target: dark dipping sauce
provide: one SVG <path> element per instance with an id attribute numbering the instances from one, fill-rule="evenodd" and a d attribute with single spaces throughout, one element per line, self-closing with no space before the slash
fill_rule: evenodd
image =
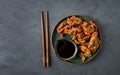
<path id="1" fill-rule="evenodd" d="M 57 49 L 57 51 L 60 57 L 61 56 L 63 58 L 68 58 L 72 56 L 73 55 L 75 51 L 75 47 L 73 43 L 69 41 L 65 40 L 58 40 Z"/>

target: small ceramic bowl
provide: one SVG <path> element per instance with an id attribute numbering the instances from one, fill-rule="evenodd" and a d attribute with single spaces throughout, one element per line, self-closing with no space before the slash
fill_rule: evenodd
<path id="1" fill-rule="evenodd" d="M 62 38 L 63 39 L 58 39 L 56 42 L 56 47 L 54 48 L 56 48 L 55 52 L 57 57 L 61 59 L 61 60 L 68 61 L 75 58 L 78 51 L 77 45 L 71 40 Z"/>

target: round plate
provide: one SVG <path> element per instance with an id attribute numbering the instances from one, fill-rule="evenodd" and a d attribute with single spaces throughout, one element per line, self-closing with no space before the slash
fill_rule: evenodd
<path id="1" fill-rule="evenodd" d="M 72 16 L 74 16 L 78 17 L 87 22 L 91 21 L 90 20 L 94 21 L 92 19 L 86 16 L 72 15 L 64 18 L 59 22 L 58 23 L 53 30 L 52 36 L 52 40 L 51 40 L 54 52 L 55 52 L 56 48 L 55 50 L 56 41 L 61 38 L 59 33 L 57 32 L 57 28 L 59 24 L 68 18 Z M 80 57 L 78 56 L 80 55 L 76 56 L 76 58 L 68 61 L 64 61 L 67 62 L 72 63 L 83 64 L 83 63 Z M 91 60 L 96 56 L 100 49 L 101 45 L 101 43 L 97 51 L 93 54 L 92 55 L 91 57 L 88 57 L 84 63 L 86 63 Z M 98 26 L 97 25 L 98 30 L 98 34 L 99 32 L 98 36 L 101 42 L 102 39 L 101 38 L 100 30 Z M 71 41 L 71 35 L 64 35 L 63 37 L 67 39 L 70 39 Z"/>

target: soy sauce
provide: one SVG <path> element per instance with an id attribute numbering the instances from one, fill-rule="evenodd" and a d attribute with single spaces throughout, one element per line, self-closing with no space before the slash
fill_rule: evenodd
<path id="1" fill-rule="evenodd" d="M 63 58 L 67 58 L 71 57 L 74 53 L 75 51 L 75 47 L 73 43 L 69 41 L 65 40 L 59 40 L 57 46 L 57 51 L 59 55 Z"/>

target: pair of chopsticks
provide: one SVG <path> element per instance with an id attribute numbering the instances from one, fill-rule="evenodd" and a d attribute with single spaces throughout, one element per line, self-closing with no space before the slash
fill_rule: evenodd
<path id="1" fill-rule="evenodd" d="M 45 12 L 45 16 L 47 17 L 45 19 L 46 20 L 44 24 L 44 12 L 43 11 L 41 11 L 40 16 L 41 17 L 41 28 L 42 28 L 41 30 L 42 30 L 42 53 L 43 53 L 43 65 L 44 67 L 49 67 L 50 65 L 49 65 L 49 42 L 48 42 L 50 40 L 48 39 L 49 33 L 48 33 L 48 28 L 50 27 L 48 25 L 49 24 L 49 20 L 48 19 L 49 17 L 48 16 L 50 16 L 48 15 L 48 11 Z M 46 35 L 45 35 L 45 32 L 46 32 Z M 46 31 L 44 29 L 46 29 Z M 44 28 L 45 27 L 45 28 Z"/>

